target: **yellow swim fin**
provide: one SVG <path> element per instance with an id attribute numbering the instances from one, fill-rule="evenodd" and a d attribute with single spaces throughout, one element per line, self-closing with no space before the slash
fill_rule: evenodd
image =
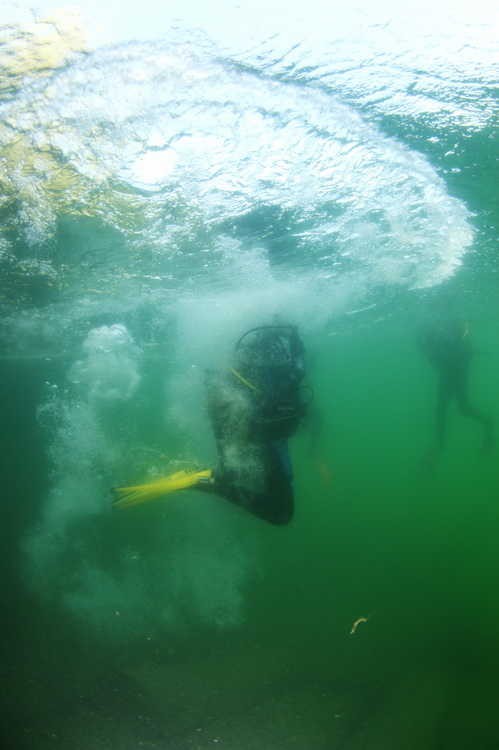
<path id="1" fill-rule="evenodd" d="M 113 488 L 111 491 L 115 498 L 113 505 L 114 508 L 128 507 L 143 503 L 177 490 L 188 488 L 201 482 L 205 482 L 209 481 L 212 475 L 212 470 L 197 471 L 193 469 L 184 469 L 184 470 L 163 478 L 151 483 L 134 486 Z"/>

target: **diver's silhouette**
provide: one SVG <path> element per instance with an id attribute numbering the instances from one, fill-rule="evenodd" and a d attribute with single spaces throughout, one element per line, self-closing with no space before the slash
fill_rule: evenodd
<path id="1" fill-rule="evenodd" d="M 436 442 L 436 450 L 440 452 L 445 448 L 446 429 L 449 404 L 454 399 L 462 415 L 478 422 L 482 428 L 482 451 L 484 455 L 489 454 L 492 448 L 493 426 L 491 419 L 469 403 L 469 374 L 474 351 L 471 343 L 468 324 L 460 320 L 454 319 L 421 329 L 418 334 L 418 342 L 421 349 L 438 372 L 438 382 L 435 420 Z M 435 453 L 433 448 L 429 453 Z"/>

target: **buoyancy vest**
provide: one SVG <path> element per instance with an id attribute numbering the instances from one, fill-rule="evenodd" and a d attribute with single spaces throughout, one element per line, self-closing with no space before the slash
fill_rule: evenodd
<path id="1" fill-rule="evenodd" d="M 297 430 L 306 412 L 307 404 L 301 401 L 302 381 L 305 373 L 303 357 L 304 348 L 295 326 L 266 326 L 249 330 L 237 343 L 233 365 L 230 369 L 237 382 L 244 388 L 251 403 L 251 430 L 253 434 L 271 439 L 285 439 L 291 437 Z"/>

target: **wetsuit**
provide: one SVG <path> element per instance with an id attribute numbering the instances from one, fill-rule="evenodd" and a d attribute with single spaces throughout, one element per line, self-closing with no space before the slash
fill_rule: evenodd
<path id="1" fill-rule="evenodd" d="M 208 409 L 213 428 L 219 461 L 217 468 L 213 472 L 213 483 L 195 488 L 218 495 L 245 509 L 254 515 L 272 524 L 285 525 L 291 521 L 294 511 L 293 472 L 289 455 L 287 439 L 297 430 L 305 409 L 299 402 L 299 384 L 303 376 L 302 348 L 298 338 L 285 348 L 281 337 L 270 326 L 269 329 L 257 329 L 258 333 L 235 359 L 234 366 L 223 372 L 207 372 Z"/>

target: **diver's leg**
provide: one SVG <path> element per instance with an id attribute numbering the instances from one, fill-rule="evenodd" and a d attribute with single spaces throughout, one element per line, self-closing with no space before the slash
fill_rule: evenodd
<path id="1" fill-rule="evenodd" d="M 266 443 L 261 446 L 261 466 L 263 474 L 263 490 L 255 490 L 248 487 L 235 484 L 233 472 L 226 472 L 223 468 L 217 469 L 213 472 L 213 480 L 208 484 L 197 485 L 194 489 L 217 495 L 243 508 L 252 514 L 274 525 L 285 525 L 291 521 L 294 511 L 294 493 L 292 473 L 286 444 L 282 445 L 283 441 L 274 443 Z"/>
<path id="2" fill-rule="evenodd" d="M 455 392 L 456 400 L 459 409 L 463 416 L 475 420 L 482 426 L 483 434 L 483 449 L 484 453 L 488 453 L 492 447 L 493 431 L 493 424 L 491 419 L 483 414 L 480 410 L 473 406 L 469 402 L 468 385 L 467 378 L 463 378 L 458 381 Z"/>

